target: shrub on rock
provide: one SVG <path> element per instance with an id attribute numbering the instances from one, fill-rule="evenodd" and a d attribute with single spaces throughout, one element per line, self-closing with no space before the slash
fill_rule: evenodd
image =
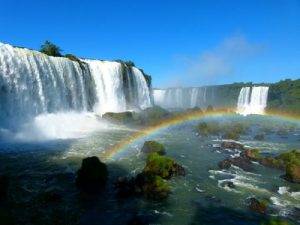
<path id="1" fill-rule="evenodd" d="M 300 183 L 300 165 L 292 164 L 288 164 L 286 167 L 286 171 L 285 178 L 289 181 L 296 183 Z"/>
<path id="2" fill-rule="evenodd" d="M 76 185 L 81 189 L 84 191 L 89 192 L 97 192 L 102 189 L 105 185 L 108 177 L 108 173 L 106 165 L 99 160 L 96 156 L 92 156 L 94 157 L 89 157 L 82 160 L 82 164 L 80 169 L 77 172 Z"/>
<path id="3" fill-rule="evenodd" d="M 185 175 L 185 171 L 183 167 L 178 164 L 171 158 L 164 156 L 159 155 L 158 153 L 152 153 L 148 155 L 146 165 L 143 171 L 146 173 L 151 173 L 151 174 L 159 176 L 165 179 L 169 179 L 173 176 L 180 175 Z"/>
<path id="4" fill-rule="evenodd" d="M 154 141 L 146 141 L 143 146 L 142 148 L 142 152 L 149 154 L 147 153 L 153 153 L 155 152 L 159 154 L 160 155 L 164 155 L 165 153 L 165 149 L 164 145 L 158 142 Z"/>

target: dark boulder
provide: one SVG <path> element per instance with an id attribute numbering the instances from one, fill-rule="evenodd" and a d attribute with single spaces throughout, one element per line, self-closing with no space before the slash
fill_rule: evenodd
<path id="1" fill-rule="evenodd" d="M 94 157 L 89 157 L 82 160 L 82 164 L 80 169 L 77 172 L 76 185 L 81 189 L 84 191 L 89 192 L 97 192 L 102 189 L 105 185 L 108 177 L 108 173 L 106 165 L 99 160 L 96 156 L 92 156 Z"/>
<path id="2" fill-rule="evenodd" d="M 236 166 L 246 171 L 251 171 L 253 168 L 250 160 L 244 157 L 237 157 L 233 158 L 229 158 L 222 161 L 218 163 L 219 168 L 222 169 L 228 169 L 232 165 Z"/>

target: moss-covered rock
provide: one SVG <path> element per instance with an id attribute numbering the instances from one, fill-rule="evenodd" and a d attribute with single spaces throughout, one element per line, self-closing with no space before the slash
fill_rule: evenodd
<path id="1" fill-rule="evenodd" d="M 183 167 L 178 164 L 171 158 L 164 156 L 162 156 L 157 153 L 150 153 L 147 158 L 146 166 L 145 167 L 143 171 L 143 172 L 159 176 L 165 179 L 169 179 L 173 176 L 180 175 L 185 175 L 185 171 Z"/>
<path id="2" fill-rule="evenodd" d="M 155 107 L 150 107 L 143 110 L 139 113 L 138 114 L 138 119 L 140 124 L 142 125 L 146 125 L 158 123 L 158 122 L 171 116 L 171 113 L 164 109 L 158 106 L 153 106 Z"/>
<path id="3" fill-rule="evenodd" d="M 130 123 L 134 121 L 133 114 L 133 113 L 128 111 L 126 112 L 115 113 L 113 112 L 108 112 L 102 115 L 102 119 L 103 118 L 112 122 L 120 123 L 125 124 Z"/>
<path id="4" fill-rule="evenodd" d="M 143 146 L 142 148 L 142 152 L 149 154 L 147 153 L 153 153 L 155 152 L 159 154 L 160 155 L 164 155 L 165 153 L 165 149 L 164 145 L 158 142 L 154 141 L 146 141 Z"/>
<path id="5" fill-rule="evenodd" d="M 81 189 L 86 192 L 97 192 L 101 190 L 105 185 L 108 177 L 108 173 L 106 165 L 99 160 L 98 157 L 94 156 L 93 157 L 89 157 L 82 160 L 82 164 L 80 169 L 77 172 L 76 185 Z"/>

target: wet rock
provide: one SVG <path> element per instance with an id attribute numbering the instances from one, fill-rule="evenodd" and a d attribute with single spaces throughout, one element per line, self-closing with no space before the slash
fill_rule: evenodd
<path id="1" fill-rule="evenodd" d="M 248 160 L 252 160 L 256 161 L 260 159 L 260 154 L 258 149 L 246 149 L 241 155 L 241 156 L 250 159 Z"/>
<path id="2" fill-rule="evenodd" d="M 143 146 L 142 148 L 142 152 L 147 154 L 149 153 L 153 153 L 155 152 L 159 154 L 160 155 L 165 155 L 165 149 L 164 145 L 158 142 L 154 141 L 146 141 Z"/>
<path id="3" fill-rule="evenodd" d="M 218 163 L 219 168 L 222 169 L 229 169 L 231 165 L 237 166 L 238 167 L 246 171 L 251 171 L 253 168 L 250 160 L 244 157 L 237 157 L 233 158 L 230 158 L 223 160 L 222 161 Z"/>
<path id="4" fill-rule="evenodd" d="M 250 210 L 258 213 L 265 214 L 267 209 L 267 207 L 266 203 L 263 202 L 258 200 L 255 198 L 250 198 L 249 203 L 249 208 Z"/>
<path id="5" fill-rule="evenodd" d="M 89 192 L 97 192 L 101 190 L 105 185 L 108 177 L 108 173 L 106 165 L 99 160 L 96 156 L 92 156 L 94 157 L 89 157 L 82 160 L 82 164 L 80 169 L 77 172 L 76 185 L 81 189 L 84 191 Z"/>
<path id="6" fill-rule="evenodd" d="M 128 123 L 133 122 L 134 118 L 133 117 L 133 113 L 128 111 L 126 112 L 115 113 L 113 112 L 108 112 L 104 114 L 103 114 L 102 118 L 106 119 L 110 121 L 124 124 Z"/>
<path id="7" fill-rule="evenodd" d="M 243 144 L 233 141 L 223 141 L 221 144 L 221 148 L 232 149 L 244 150 L 245 148 Z"/>

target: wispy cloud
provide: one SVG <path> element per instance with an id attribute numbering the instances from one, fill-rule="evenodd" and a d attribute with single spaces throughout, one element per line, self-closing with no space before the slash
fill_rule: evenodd
<path id="1" fill-rule="evenodd" d="M 244 36 L 240 35 L 236 35 L 225 39 L 215 47 L 207 50 L 194 57 L 186 57 L 188 56 L 181 57 L 181 68 L 177 68 L 175 73 L 172 76 L 174 80 L 170 81 L 169 86 L 179 86 L 187 83 L 192 84 L 194 80 L 194 82 L 208 83 L 212 83 L 219 78 L 227 76 L 232 76 L 235 74 L 235 70 L 238 64 L 246 60 L 259 54 L 263 50 L 263 46 L 255 43 L 249 42 Z"/>

